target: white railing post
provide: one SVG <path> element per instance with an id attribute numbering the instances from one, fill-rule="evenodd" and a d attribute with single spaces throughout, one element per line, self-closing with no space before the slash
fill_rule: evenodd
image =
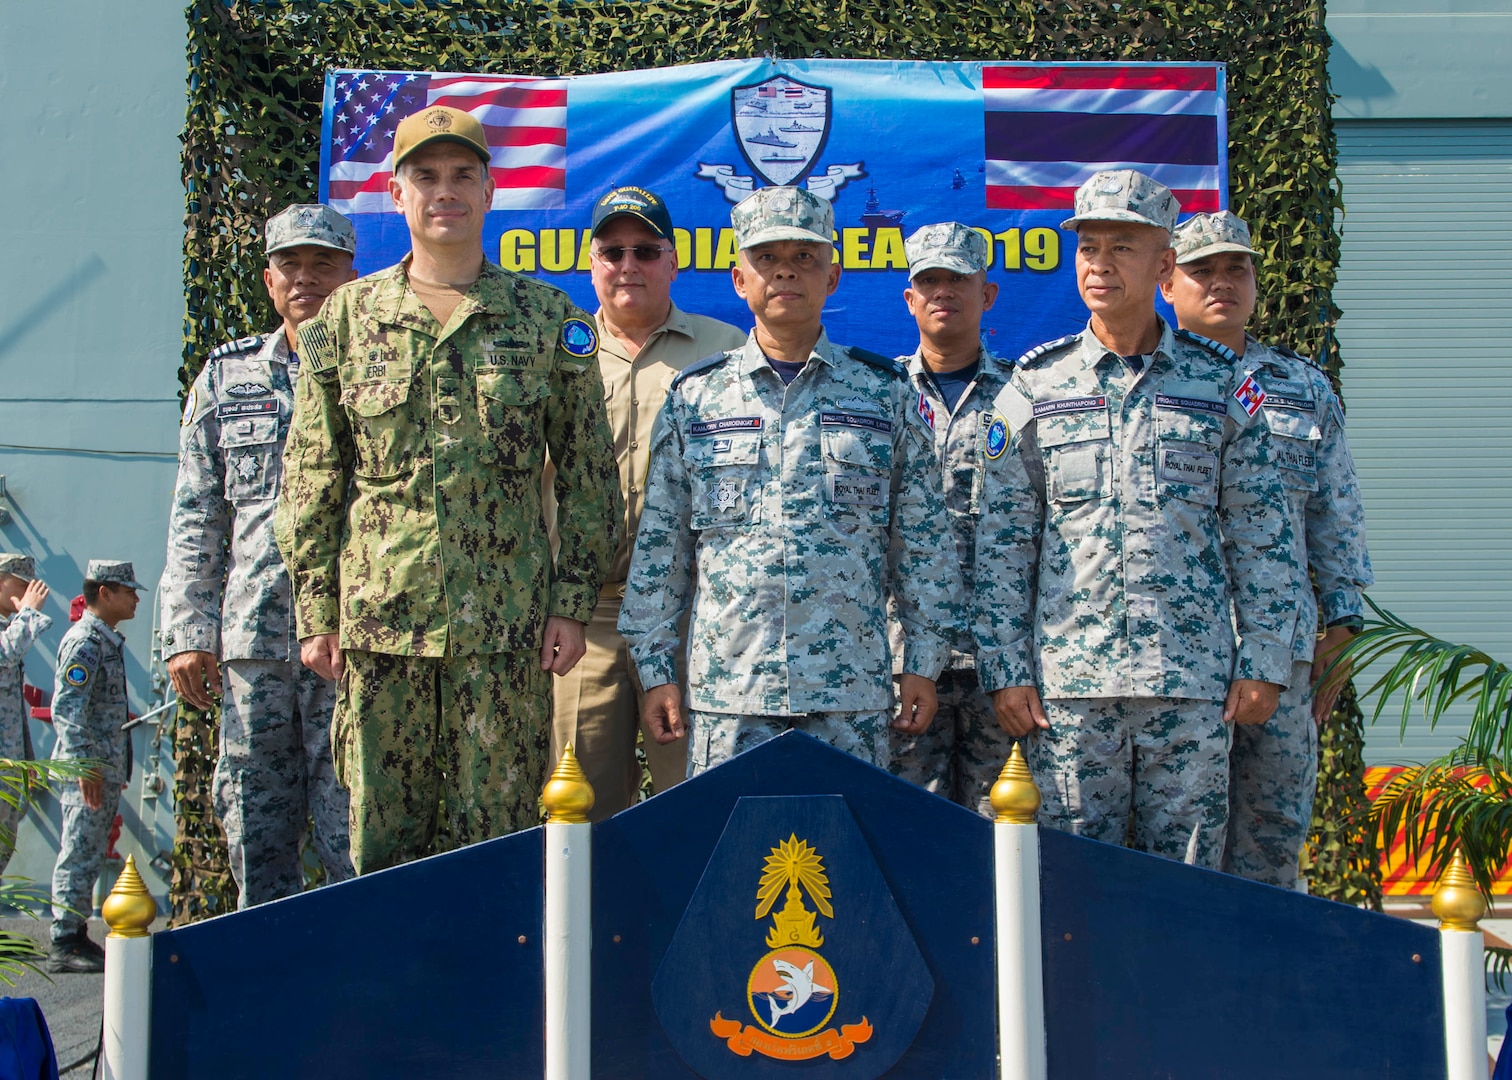
<path id="1" fill-rule="evenodd" d="M 144 1080 L 148 1077 L 151 993 L 151 948 L 150 927 L 157 914 L 157 906 L 135 867 L 134 856 L 128 855 L 123 869 L 101 910 L 110 929 L 105 942 L 105 967 L 103 981 L 103 1037 L 104 1075 L 107 1080 Z"/>
<path id="2" fill-rule="evenodd" d="M 543 803 L 549 815 L 545 828 L 545 883 L 544 972 L 545 994 L 545 1080 L 588 1080 L 591 1070 L 591 828 L 587 816 L 595 797 L 569 742 L 543 792 Z"/>
<path id="3" fill-rule="evenodd" d="M 1447 1080 L 1486 1080 L 1488 1070 L 1484 954 L 1484 936 L 1478 925 L 1487 907 L 1476 885 L 1462 850 L 1457 850 L 1438 882 L 1432 903 L 1433 912 L 1440 919 Z"/>
<path id="4" fill-rule="evenodd" d="M 1033 820 L 1041 799 L 1020 747 L 1016 743 L 990 795 L 996 815 L 994 827 L 996 955 L 997 960 L 1000 1076 L 1004 1080 L 1047 1080 L 1047 1066 L 1042 961 L 1038 829 Z"/>

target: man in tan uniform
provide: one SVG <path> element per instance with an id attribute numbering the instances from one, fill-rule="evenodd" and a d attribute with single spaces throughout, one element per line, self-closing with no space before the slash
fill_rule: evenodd
<path id="1" fill-rule="evenodd" d="M 602 820 L 635 802 L 639 780 L 634 754 L 642 694 L 617 624 L 643 502 L 652 428 L 673 376 L 698 359 L 743 345 L 746 335 L 732 325 L 681 311 L 669 295 L 679 269 L 669 211 L 657 194 L 629 185 L 613 189 L 596 202 L 592 219 L 592 277 L 600 307 L 595 317 L 600 339 L 598 358 L 625 509 L 624 528 L 586 632 L 586 655 L 571 671 L 554 679 L 553 761 L 570 740 L 595 792 L 592 820 Z M 686 777 L 687 739 L 663 745 L 648 737 L 643 741 L 655 792 L 661 792 Z"/>

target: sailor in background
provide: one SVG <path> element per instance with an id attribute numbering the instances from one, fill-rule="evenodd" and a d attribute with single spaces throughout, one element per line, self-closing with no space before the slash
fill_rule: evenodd
<path id="1" fill-rule="evenodd" d="M 1235 366 L 1254 375 L 1265 395 L 1261 413 L 1269 430 L 1287 506 L 1297 562 L 1316 578 L 1317 594 L 1304 584 L 1295 597 L 1300 610 L 1293 643 L 1291 680 L 1271 718 L 1263 724 L 1236 727 L 1230 762 L 1230 815 L 1224 869 L 1247 878 L 1291 889 L 1298 881 L 1298 859 L 1310 825 L 1316 782 L 1318 725 L 1327 720 L 1345 675 L 1331 676 L 1327 685 L 1317 685 L 1333 656 L 1363 624 L 1363 591 L 1374 582 L 1367 548 L 1361 495 L 1345 433 L 1342 407 L 1326 374 L 1312 361 L 1283 346 L 1262 344 L 1245 332 L 1257 301 L 1253 246 L 1247 224 L 1230 212 L 1195 215 L 1174 230 L 1175 270 L 1161 290 L 1181 326 L 1232 351 Z"/>
<path id="2" fill-rule="evenodd" d="M 219 752 L 213 783 L 215 808 L 227 836 L 230 868 L 239 888 L 239 906 L 246 907 L 300 892 L 305 881 L 300 847 L 310 820 L 313 844 L 329 882 L 351 878 L 347 794 L 336 782 L 329 737 L 336 685 L 299 662 L 290 579 L 274 537 L 274 512 L 283 477 L 283 456 L 300 368 L 296 332 L 337 286 L 352 279 L 355 232 L 348 219 L 324 205 L 292 205 L 267 220 L 265 230 L 267 261 L 263 280 L 282 325 L 272 333 L 237 340 L 215 348 L 190 390 L 181 427 L 179 469 L 170 519 L 163 589 L 162 640 L 170 677 L 181 699 L 204 711 L 223 687 Z"/>

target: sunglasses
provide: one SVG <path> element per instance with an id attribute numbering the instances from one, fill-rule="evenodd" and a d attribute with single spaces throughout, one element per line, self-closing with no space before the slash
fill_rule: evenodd
<path id="1" fill-rule="evenodd" d="M 672 249 L 654 245 L 639 245 L 631 247 L 614 246 L 598 249 L 592 253 L 607 264 L 618 265 L 627 254 L 632 252 L 635 260 L 641 263 L 653 263 L 659 261 L 663 255 Z"/>

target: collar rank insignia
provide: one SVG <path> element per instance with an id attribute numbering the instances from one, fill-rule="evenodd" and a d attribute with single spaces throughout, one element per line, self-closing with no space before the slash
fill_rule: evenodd
<path id="1" fill-rule="evenodd" d="M 735 808 L 656 975 L 652 995 L 662 1027 L 685 1062 L 707 1080 L 768 1077 L 772 1068 L 796 1062 L 828 1063 L 828 1069 L 813 1075 L 873 1080 L 892 1069 L 917 1034 L 934 993 L 933 978 L 844 799 L 836 796 L 742 797 Z M 755 908 L 748 906 L 754 884 Z"/>

